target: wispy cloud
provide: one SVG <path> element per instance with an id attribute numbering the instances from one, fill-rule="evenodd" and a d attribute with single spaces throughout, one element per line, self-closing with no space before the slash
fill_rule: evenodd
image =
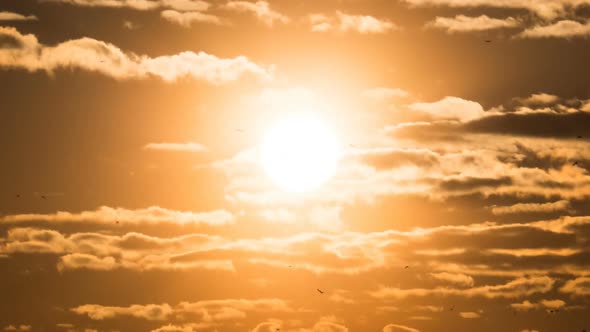
<path id="1" fill-rule="evenodd" d="M 121 8 L 128 8 L 138 10 L 151 10 L 161 8 L 168 8 L 179 11 L 202 11 L 207 10 L 210 6 L 209 2 L 198 0 L 135 0 L 131 1 L 125 0 L 38 0 L 41 2 L 52 2 L 87 7 L 98 7 Z"/>
<path id="2" fill-rule="evenodd" d="M 544 18 L 551 19 L 559 16 L 565 14 L 568 8 L 575 8 L 590 4 L 590 0 L 540 0 L 536 1 L 524 0 L 508 0 L 504 1 L 490 0 L 402 0 L 406 3 L 413 6 L 444 6 L 460 8 L 461 7 L 465 8 L 488 7 L 498 8 L 519 9 L 526 9 Z"/>
<path id="3" fill-rule="evenodd" d="M 277 22 L 286 24 L 290 22 L 290 20 L 287 16 L 282 14 L 275 10 L 271 9 L 270 4 L 266 1 L 258 1 L 254 2 L 246 1 L 229 1 L 224 7 L 224 8 L 235 11 L 242 12 L 247 12 L 253 14 L 263 23 L 268 26 L 273 26 Z"/>
<path id="4" fill-rule="evenodd" d="M 201 144 L 193 142 L 187 142 L 183 143 L 151 143 L 147 144 L 142 148 L 147 150 L 164 151 L 190 152 L 202 152 L 208 150 L 205 146 Z"/>
<path id="5" fill-rule="evenodd" d="M 449 33 L 462 33 L 483 31 L 506 28 L 512 28 L 519 27 L 521 23 L 517 19 L 510 17 L 501 19 L 488 17 L 487 15 L 482 15 L 477 17 L 473 17 L 462 15 L 458 15 L 453 18 L 451 17 L 436 17 L 434 21 L 427 23 L 425 26 L 429 28 L 434 28 L 446 30 Z"/>
<path id="6" fill-rule="evenodd" d="M 125 224 L 159 223 L 197 224 L 220 225 L 225 225 L 234 221 L 234 216 L 229 212 L 222 210 L 198 213 L 185 211 L 178 211 L 154 206 L 143 209 L 132 210 L 128 209 L 103 206 L 94 211 L 84 211 L 77 213 L 63 212 L 59 212 L 52 214 L 21 214 L 4 216 L 0 220 L 6 223 L 14 223 L 36 221 L 41 221 L 53 223 L 74 222 L 88 222 L 112 224 L 118 222 Z"/>
<path id="7" fill-rule="evenodd" d="M 0 14 L 0 21 L 35 21 L 39 19 L 34 15 L 22 15 L 22 14 L 5 11 L 1 11 Z"/>
<path id="8" fill-rule="evenodd" d="M 381 19 L 368 15 L 355 15 L 337 11 L 335 17 L 331 17 L 323 14 L 312 14 L 307 17 L 311 25 L 311 30 L 315 32 L 326 32 L 334 30 L 344 32 L 354 32 L 364 34 L 381 34 L 400 29 L 396 24 L 386 19 Z"/>
<path id="9" fill-rule="evenodd" d="M 196 11 L 182 12 L 177 11 L 169 9 L 161 12 L 161 17 L 166 20 L 184 27 L 190 27 L 194 23 L 206 23 L 218 25 L 222 25 L 223 23 L 222 19 L 215 15 L 205 13 Z"/>

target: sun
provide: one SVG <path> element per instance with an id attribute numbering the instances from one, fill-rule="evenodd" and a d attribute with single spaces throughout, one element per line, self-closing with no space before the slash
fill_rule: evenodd
<path id="1" fill-rule="evenodd" d="M 296 193 L 308 192 L 317 188 L 333 176 L 336 171 L 341 152 L 340 146 L 334 132 L 318 118 L 313 116 L 296 115 L 285 118 L 271 127 L 264 137 L 261 148 L 261 162 L 265 171 L 275 184 L 287 192 Z"/>

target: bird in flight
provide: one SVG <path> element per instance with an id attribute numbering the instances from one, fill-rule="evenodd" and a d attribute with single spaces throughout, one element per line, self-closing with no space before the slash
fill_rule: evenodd
<path id="1" fill-rule="evenodd" d="M 580 165 L 579 164 L 579 163 L 580 162 L 576 161 L 571 165 L 576 166 Z"/>
<path id="2" fill-rule="evenodd" d="M 18 195 L 17 193 L 16 198 L 20 198 L 21 197 L 19 193 Z"/>
<path id="3" fill-rule="evenodd" d="M 40 197 L 45 200 L 47 200 L 47 197 L 43 195 L 40 196 Z"/>
<path id="4" fill-rule="evenodd" d="M 408 269 L 409 267 L 407 264 L 404 268 L 404 269 Z"/>
<path id="5" fill-rule="evenodd" d="M 322 290 L 318 288 L 317 290 L 320 294 L 324 294 L 324 290 L 323 292 Z"/>
<path id="6" fill-rule="evenodd" d="M 490 43 L 493 41 L 491 40 L 485 40 L 485 43 Z"/>

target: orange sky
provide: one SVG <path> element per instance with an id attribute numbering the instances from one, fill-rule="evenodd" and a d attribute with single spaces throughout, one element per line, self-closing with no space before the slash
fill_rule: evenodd
<path id="1" fill-rule="evenodd" d="M 588 329 L 590 285 L 590 65 L 590 0 L 368 0 L 364 1 L 72 0 L 0 0 L 0 328 L 6 331 L 235 332 L 417 332 L 471 331 L 558 332 Z M 304 114 L 311 115 L 333 134 L 341 148 L 336 169 L 317 186 L 303 193 L 290 192 L 272 177 L 260 157 L 273 124 Z M 321 169 L 320 160 L 331 152 L 319 149 L 312 158 L 305 153 L 326 143 L 305 127 L 275 144 L 276 164 L 289 157 L 287 184 L 309 163 Z"/>

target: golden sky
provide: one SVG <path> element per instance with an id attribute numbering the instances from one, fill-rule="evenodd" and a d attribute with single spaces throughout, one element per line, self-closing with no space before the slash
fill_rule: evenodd
<path id="1" fill-rule="evenodd" d="M 448 332 L 557 332 L 590 330 L 590 0 L 267 0 L 0 0 L 0 329 L 5 331 L 62 332 Z"/>

